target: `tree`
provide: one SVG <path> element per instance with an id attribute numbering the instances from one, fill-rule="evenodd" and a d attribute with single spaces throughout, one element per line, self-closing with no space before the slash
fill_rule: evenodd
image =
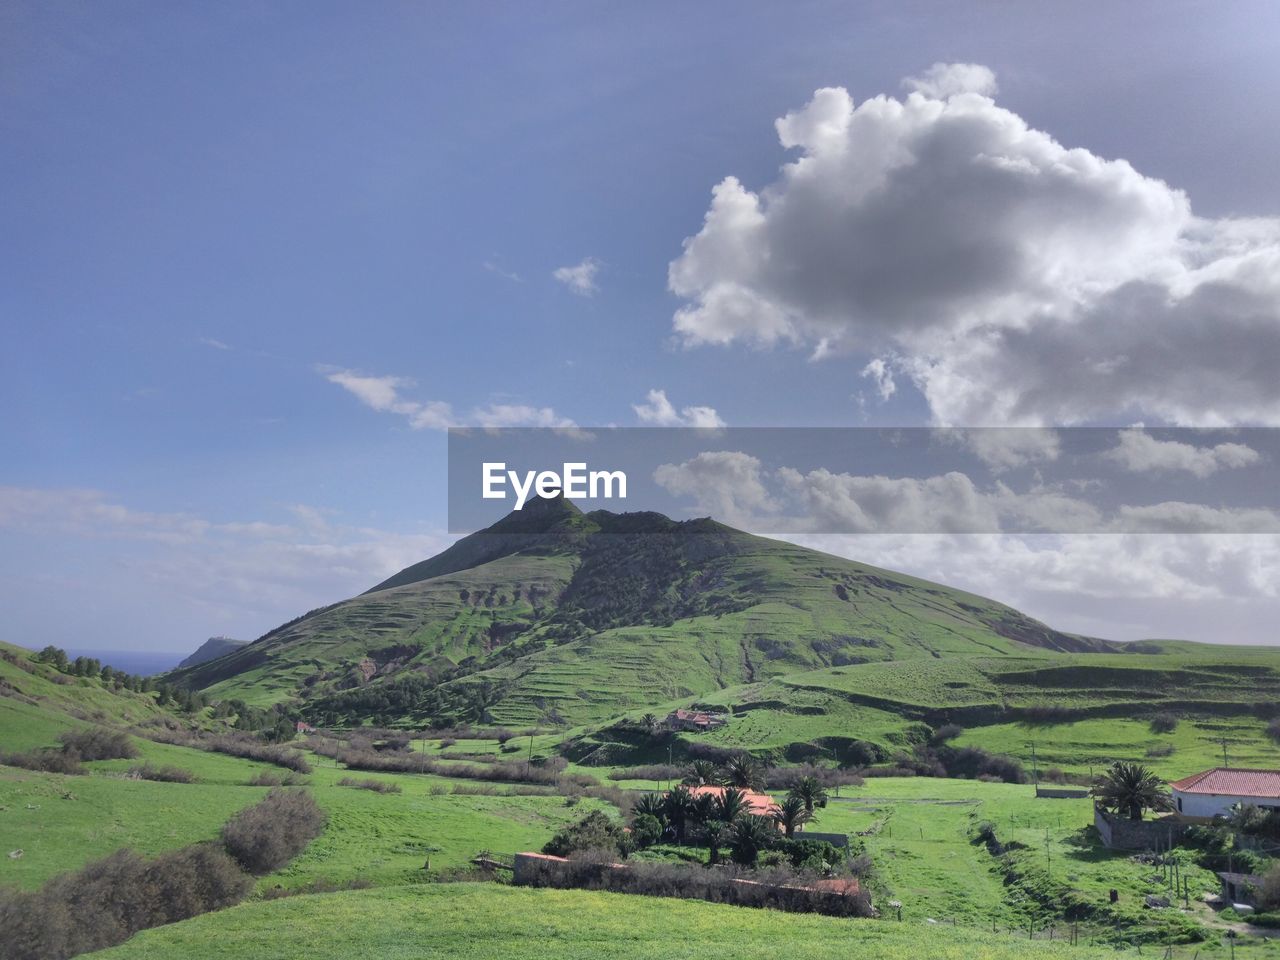
<path id="1" fill-rule="evenodd" d="M 813 813 L 807 809 L 803 800 L 794 794 L 787 797 L 773 814 L 773 820 L 783 827 L 787 839 L 792 839 L 796 829 L 811 821 L 814 817 Z"/>
<path id="2" fill-rule="evenodd" d="M 825 788 L 814 776 L 805 776 L 794 785 L 789 792 L 789 798 L 796 798 L 802 803 L 806 811 L 812 816 L 815 807 L 825 807 L 828 801 L 828 795 Z"/>
<path id="3" fill-rule="evenodd" d="M 633 809 L 636 815 L 649 815 L 661 821 L 665 815 L 663 797 L 655 793 L 646 793 L 636 802 Z"/>
<path id="4" fill-rule="evenodd" d="M 663 810 L 667 822 L 675 833 L 675 837 L 678 842 L 683 841 L 687 822 L 693 810 L 693 798 L 687 789 L 681 785 L 668 792 L 663 801 Z"/>
<path id="5" fill-rule="evenodd" d="M 747 753 L 740 753 L 729 758 L 725 765 L 724 776 L 726 785 L 743 789 L 754 789 L 762 784 L 763 772 L 757 761 Z"/>
<path id="6" fill-rule="evenodd" d="M 714 784 L 718 781 L 720 772 L 717 766 L 709 760 L 700 759 L 694 761 L 683 780 L 684 783 L 695 786 L 710 785 Z"/>
<path id="7" fill-rule="evenodd" d="M 728 825 L 722 821 L 713 819 L 704 823 L 704 838 L 708 846 L 709 854 L 709 864 L 714 865 L 719 862 L 719 849 L 725 840 L 728 829 Z"/>
<path id="8" fill-rule="evenodd" d="M 567 856 L 574 852 L 590 850 L 604 850 L 616 852 L 624 835 L 621 827 L 600 810 L 592 812 L 576 823 L 561 828 L 543 848 L 544 853 L 559 856 Z"/>
<path id="9" fill-rule="evenodd" d="M 716 797 L 708 793 L 701 793 L 693 798 L 693 804 L 688 817 L 694 824 L 705 825 L 716 818 Z"/>
<path id="10" fill-rule="evenodd" d="M 1280 862 L 1276 862 L 1263 876 L 1259 891 L 1259 906 L 1265 911 L 1271 911 L 1280 909 Z"/>
<path id="11" fill-rule="evenodd" d="M 732 786 L 725 788 L 715 801 L 715 819 L 731 824 L 747 813 L 748 806 L 744 793 Z"/>
<path id="12" fill-rule="evenodd" d="M 728 840 L 734 862 L 748 867 L 755 864 L 761 851 L 773 845 L 777 838 L 777 832 L 771 820 L 765 817 L 752 815 L 739 818 L 732 826 Z"/>
<path id="13" fill-rule="evenodd" d="M 1173 809 L 1172 801 L 1163 781 L 1145 765 L 1122 761 L 1118 761 L 1096 778 L 1091 792 L 1100 806 L 1113 812 L 1126 814 L 1130 820 L 1141 820 L 1145 810 L 1164 811 Z"/>
<path id="14" fill-rule="evenodd" d="M 660 841 L 664 831 L 662 824 L 657 818 L 649 814 L 639 814 L 633 819 L 631 835 L 638 849 L 644 849 Z"/>
<path id="15" fill-rule="evenodd" d="M 646 713 L 640 720 L 642 728 L 651 736 L 657 732 L 659 724 L 658 718 L 652 713 Z"/>

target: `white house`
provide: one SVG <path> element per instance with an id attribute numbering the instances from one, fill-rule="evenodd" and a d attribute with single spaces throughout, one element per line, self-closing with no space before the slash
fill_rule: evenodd
<path id="1" fill-rule="evenodd" d="M 1238 804 L 1249 804 L 1266 809 L 1280 809 L 1280 770 L 1255 770 L 1232 768 L 1214 768 L 1170 783 L 1176 812 L 1189 817 L 1211 817 L 1229 814 L 1232 807 Z"/>

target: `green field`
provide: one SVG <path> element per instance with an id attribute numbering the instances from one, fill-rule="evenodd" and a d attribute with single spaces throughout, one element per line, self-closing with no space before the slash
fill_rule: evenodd
<path id="1" fill-rule="evenodd" d="M 850 958 L 854 960 L 1010 960 L 1046 957 L 1100 958 L 1116 956 L 1115 951 L 1048 943 L 938 925 L 834 919 L 676 900 L 576 891 L 531 890 L 490 885 L 452 884 L 315 895 L 241 906 L 226 912 L 142 933 L 125 945 L 99 954 L 105 960 L 145 960 L 183 956 L 245 960 L 340 960 L 361 955 L 395 960 L 428 957 L 444 960 L 553 957 L 559 960 L 636 960 L 694 958 L 727 954 L 747 960 Z"/>

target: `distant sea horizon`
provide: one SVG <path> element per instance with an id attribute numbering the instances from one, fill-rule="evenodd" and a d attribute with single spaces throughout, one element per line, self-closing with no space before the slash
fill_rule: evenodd
<path id="1" fill-rule="evenodd" d="M 65 647 L 65 651 L 71 659 L 81 656 L 98 659 L 101 663 L 133 675 L 148 676 L 164 672 L 173 668 L 193 651 L 149 651 L 77 648 Z"/>

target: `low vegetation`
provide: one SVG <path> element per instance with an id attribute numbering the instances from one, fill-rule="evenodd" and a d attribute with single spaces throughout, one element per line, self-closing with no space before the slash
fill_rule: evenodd
<path id="1" fill-rule="evenodd" d="M 249 734 L 214 734 L 198 731 L 151 728 L 141 732 L 148 738 L 156 742 L 178 745 L 281 766 L 301 774 L 311 773 L 311 766 L 300 751 L 278 744 L 268 744 Z"/>
<path id="2" fill-rule="evenodd" d="M 174 766 L 154 765 L 149 762 L 129 768 L 126 776 L 136 779 L 142 779 L 160 782 L 185 783 L 194 783 L 196 779 L 195 775 L 188 770 Z"/>
<path id="3" fill-rule="evenodd" d="M 339 786 L 351 787 L 381 793 L 402 793 L 402 788 L 399 784 L 370 778 L 361 780 L 348 777 L 345 777 L 338 781 Z"/>
<path id="4" fill-rule="evenodd" d="M 300 853 L 324 828 L 328 817 L 307 792 L 293 790 L 273 789 L 263 801 L 238 813 L 224 826 L 221 836 L 227 852 L 249 873 L 261 875 L 281 868 Z"/>

